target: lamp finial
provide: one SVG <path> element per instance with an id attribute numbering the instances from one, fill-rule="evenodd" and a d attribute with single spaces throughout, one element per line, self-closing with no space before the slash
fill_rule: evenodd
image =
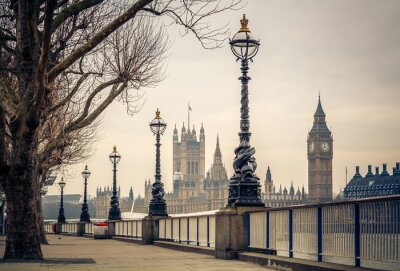
<path id="1" fill-rule="evenodd" d="M 117 152 L 116 145 L 114 145 L 113 150 L 113 152 Z"/>
<path id="2" fill-rule="evenodd" d="M 241 24 L 241 28 L 240 28 L 239 32 L 250 32 L 249 28 L 248 27 L 248 18 L 247 20 L 245 14 L 243 14 L 243 18 L 244 19 L 240 20 Z"/>
<path id="3" fill-rule="evenodd" d="M 157 107 L 156 116 L 155 118 L 158 119 L 162 118 L 160 116 L 160 112 L 158 108 Z"/>

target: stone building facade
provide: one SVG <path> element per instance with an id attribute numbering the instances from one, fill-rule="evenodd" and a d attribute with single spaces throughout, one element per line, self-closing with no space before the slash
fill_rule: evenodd
<path id="1" fill-rule="evenodd" d="M 393 169 L 392 175 L 391 176 L 387 170 L 387 165 L 383 164 L 382 172 L 379 172 L 379 167 L 375 167 L 375 173 L 372 172 L 372 167 L 373 166 L 369 165 L 367 174 L 363 177 L 360 173 L 359 166 L 357 166 L 355 174 L 344 189 L 344 198 L 348 199 L 352 199 L 370 197 L 382 196 L 400 194 L 400 164 L 398 161 Z"/>
<path id="2" fill-rule="evenodd" d="M 219 143 L 219 137 L 217 140 L 213 163 L 205 176 L 205 135 L 203 126 L 201 127 L 198 140 L 195 128 L 186 130 L 184 123 L 181 132 L 180 142 L 176 125 L 173 134 L 173 170 L 174 174 L 172 179 L 173 185 L 173 191 L 164 195 L 167 203 L 167 209 L 169 214 L 206 211 L 218 209 L 226 205 L 228 194 L 228 176 L 224 165 L 222 162 L 222 156 Z M 152 182 L 149 180 L 145 180 L 145 194 L 143 199 L 140 195 L 135 201 L 133 212 L 147 213 L 149 204 L 151 197 Z"/>
<path id="3" fill-rule="evenodd" d="M 264 191 L 263 196 L 264 202 L 266 207 L 284 207 L 294 205 L 304 204 L 308 202 L 308 196 L 305 192 L 304 185 L 300 192 L 300 187 L 298 187 L 296 192 L 292 182 L 289 191 L 285 186 L 282 191 L 282 186 L 280 185 L 278 191 L 273 182 L 271 171 L 269 165 L 268 167 L 264 184 Z"/>
<path id="4" fill-rule="evenodd" d="M 96 217 L 105 219 L 108 218 L 108 214 L 110 207 L 110 202 L 112 195 L 112 189 L 108 186 L 102 189 L 101 187 L 97 188 L 96 195 Z M 119 199 L 119 203 L 120 211 L 123 212 L 130 212 L 132 208 L 132 205 L 134 200 L 134 196 L 132 187 L 131 186 L 130 191 L 128 197 L 121 197 L 121 191 L 119 186 L 117 193 L 117 195 Z"/>
<path id="5" fill-rule="evenodd" d="M 325 118 L 325 114 L 321 104 L 320 96 L 319 98 L 317 109 L 314 115 L 314 121 L 313 126 L 308 135 L 307 141 L 308 167 L 308 183 L 309 201 L 313 203 L 318 203 L 332 201 L 332 171 L 333 149 L 333 139 L 331 131 L 328 129 Z"/>

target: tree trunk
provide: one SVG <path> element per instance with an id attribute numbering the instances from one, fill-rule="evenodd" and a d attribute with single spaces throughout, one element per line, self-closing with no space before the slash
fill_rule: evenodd
<path id="1" fill-rule="evenodd" d="M 8 229 L 4 259 L 14 258 L 35 259 L 43 259 L 40 243 L 40 231 L 38 223 L 39 215 L 37 207 L 38 205 L 38 191 L 37 186 L 33 184 L 33 179 L 28 179 L 24 180 L 16 177 L 12 183 L 13 184 L 6 187 L 7 205 L 7 211 Z"/>
<path id="2" fill-rule="evenodd" d="M 43 198 L 39 197 L 37 211 L 38 209 L 38 219 L 39 231 L 39 235 L 40 243 L 46 245 L 48 245 L 48 243 L 45 232 L 44 227 L 44 218 L 42 206 L 42 199 Z"/>

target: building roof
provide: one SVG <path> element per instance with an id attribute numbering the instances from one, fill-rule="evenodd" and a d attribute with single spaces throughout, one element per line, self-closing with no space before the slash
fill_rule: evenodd
<path id="1" fill-rule="evenodd" d="M 325 117 L 325 115 L 324 111 L 322 107 L 320 96 L 319 94 L 318 99 L 318 105 L 316 111 L 314 115 L 314 117 L 319 117 L 317 116 L 324 117 Z"/>
<path id="2" fill-rule="evenodd" d="M 311 133 L 330 133 L 330 131 L 326 123 L 324 109 L 323 111 L 321 100 L 319 95 L 318 99 L 318 103 L 316 111 L 314 115 L 314 121 L 313 126 L 310 132 Z"/>
<path id="3" fill-rule="evenodd" d="M 359 167 L 356 167 L 356 172 L 352 179 L 348 183 L 344 190 L 344 198 L 359 198 L 379 196 L 388 195 L 400 194 L 400 165 L 398 162 L 393 171 L 393 175 L 389 175 L 386 169 L 386 164 L 384 164 L 384 168 L 381 174 L 378 173 L 374 175 L 370 172 L 371 165 L 369 168 L 367 175 L 363 178 L 359 171 Z"/>

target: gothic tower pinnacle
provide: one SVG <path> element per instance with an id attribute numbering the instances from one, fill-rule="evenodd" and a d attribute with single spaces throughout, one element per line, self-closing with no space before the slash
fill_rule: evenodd
<path id="1" fill-rule="evenodd" d="M 326 116 L 322 106 L 320 95 L 319 94 L 317 108 L 315 112 L 313 126 L 308 135 L 307 143 L 308 171 L 309 198 L 310 202 L 324 202 L 332 200 L 332 170 L 333 148 L 333 141 L 331 132 L 327 126 L 325 117 Z"/>

